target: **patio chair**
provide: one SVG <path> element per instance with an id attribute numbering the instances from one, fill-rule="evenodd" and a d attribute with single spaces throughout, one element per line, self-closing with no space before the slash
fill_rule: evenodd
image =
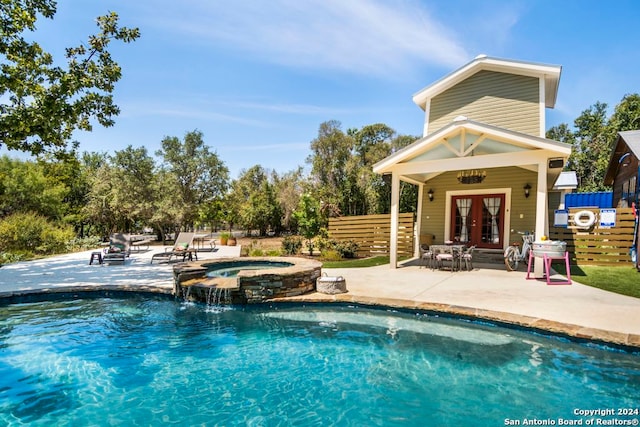
<path id="1" fill-rule="evenodd" d="M 434 268 L 434 256 L 433 251 L 430 250 L 429 245 L 422 244 L 419 246 L 420 256 L 420 268 L 425 267 Z"/>
<path id="2" fill-rule="evenodd" d="M 476 246 L 474 245 L 469 247 L 460 254 L 460 260 L 461 268 L 464 262 L 465 270 L 469 271 L 473 270 L 473 266 L 472 262 L 473 258 L 473 251 L 475 250 Z"/>
<path id="3" fill-rule="evenodd" d="M 164 252 L 160 252 L 152 255 L 151 264 L 156 260 L 165 259 L 168 263 L 172 257 L 182 257 L 184 261 L 187 255 L 193 254 L 193 240 L 196 233 L 190 232 L 180 232 L 176 239 L 172 248 L 167 248 Z"/>
<path id="4" fill-rule="evenodd" d="M 109 243 L 109 247 L 104 249 L 104 254 L 102 257 L 102 262 L 108 264 L 113 264 L 120 263 L 124 265 L 126 259 L 130 254 L 130 245 L 131 239 L 129 234 L 115 233 L 110 236 Z"/>

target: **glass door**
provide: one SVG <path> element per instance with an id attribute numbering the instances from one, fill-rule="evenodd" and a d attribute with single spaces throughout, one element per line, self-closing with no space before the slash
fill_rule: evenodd
<path id="1" fill-rule="evenodd" d="M 451 240 L 483 248 L 490 248 L 501 249 L 503 245 L 504 203 L 504 194 L 488 194 L 484 195 L 465 195 L 452 197 Z"/>

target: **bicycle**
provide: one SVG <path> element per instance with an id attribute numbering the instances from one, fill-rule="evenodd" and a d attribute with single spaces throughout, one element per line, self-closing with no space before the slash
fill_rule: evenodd
<path id="1" fill-rule="evenodd" d="M 518 232 L 517 233 L 522 235 L 523 242 L 522 246 L 522 250 L 520 250 L 520 243 L 514 243 L 508 247 L 506 249 L 504 253 L 504 261 L 508 271 L 513 271 L 517 270 L 520 261 L 524 261 L 528 266 L 529 258 L 529 253 L 532 249 L 532 244 L 534 240 L 534 234 L 527 232 Z"/>

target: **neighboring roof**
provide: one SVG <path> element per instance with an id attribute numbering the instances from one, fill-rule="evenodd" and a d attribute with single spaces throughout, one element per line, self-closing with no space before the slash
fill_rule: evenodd
<path id="1" fill-rule="evenodd" d="M 427 100 L 432 98 L 473 75 L 482 70 L 493 71 L 539 78 L 544 78 L 545 82 L 545 106 L 552 109 L 555 105 L 561 70 L 561 66 L 530 62 L 502 59 L 489 57 L 485 55 L 479 55 L 473 60 L 462 67 L 416 93 L 413 97 L 413 101 L 425 111 Z"/>
<path id="2" fill-rule="evenodd" d="M 631 130 L 629 131 L 622 131 L 618 133 L 619 137 L 623 139 L 627 145 L 638 158 L 640 158 L 640 130 Z"/>
<path id="3" fill-rule="evenodd" d="M 620 163 L 625 155 L 630 152 L 638 159 L 640 159 L 640 130 L 631 130 L 618 132 L 618 138 L 614 144 L 604 181 L 605 185 L 612 185 L 615 179 Z"/>

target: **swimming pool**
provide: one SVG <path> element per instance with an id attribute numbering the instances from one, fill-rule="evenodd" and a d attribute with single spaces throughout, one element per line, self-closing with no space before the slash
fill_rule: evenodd
<path id="1" fill-rule="evenodd" d="M 5 425 L 183 425 L 461 425 L 468 426 L 507 425 L 506 420 L 546 420 L 599 418 L 638 419 L 637 414 L 607 417 L 576 415 L 577 410 L 607 408 L 636 409 L 640 400 L 640 356 L 499 327 L 417 314 L 390 312 L 346 306 L 250 306 L 243 308 L 222 309 L 155 298 L 93 299 L 19 304 L 0 307 L 0 424 Z"/>

